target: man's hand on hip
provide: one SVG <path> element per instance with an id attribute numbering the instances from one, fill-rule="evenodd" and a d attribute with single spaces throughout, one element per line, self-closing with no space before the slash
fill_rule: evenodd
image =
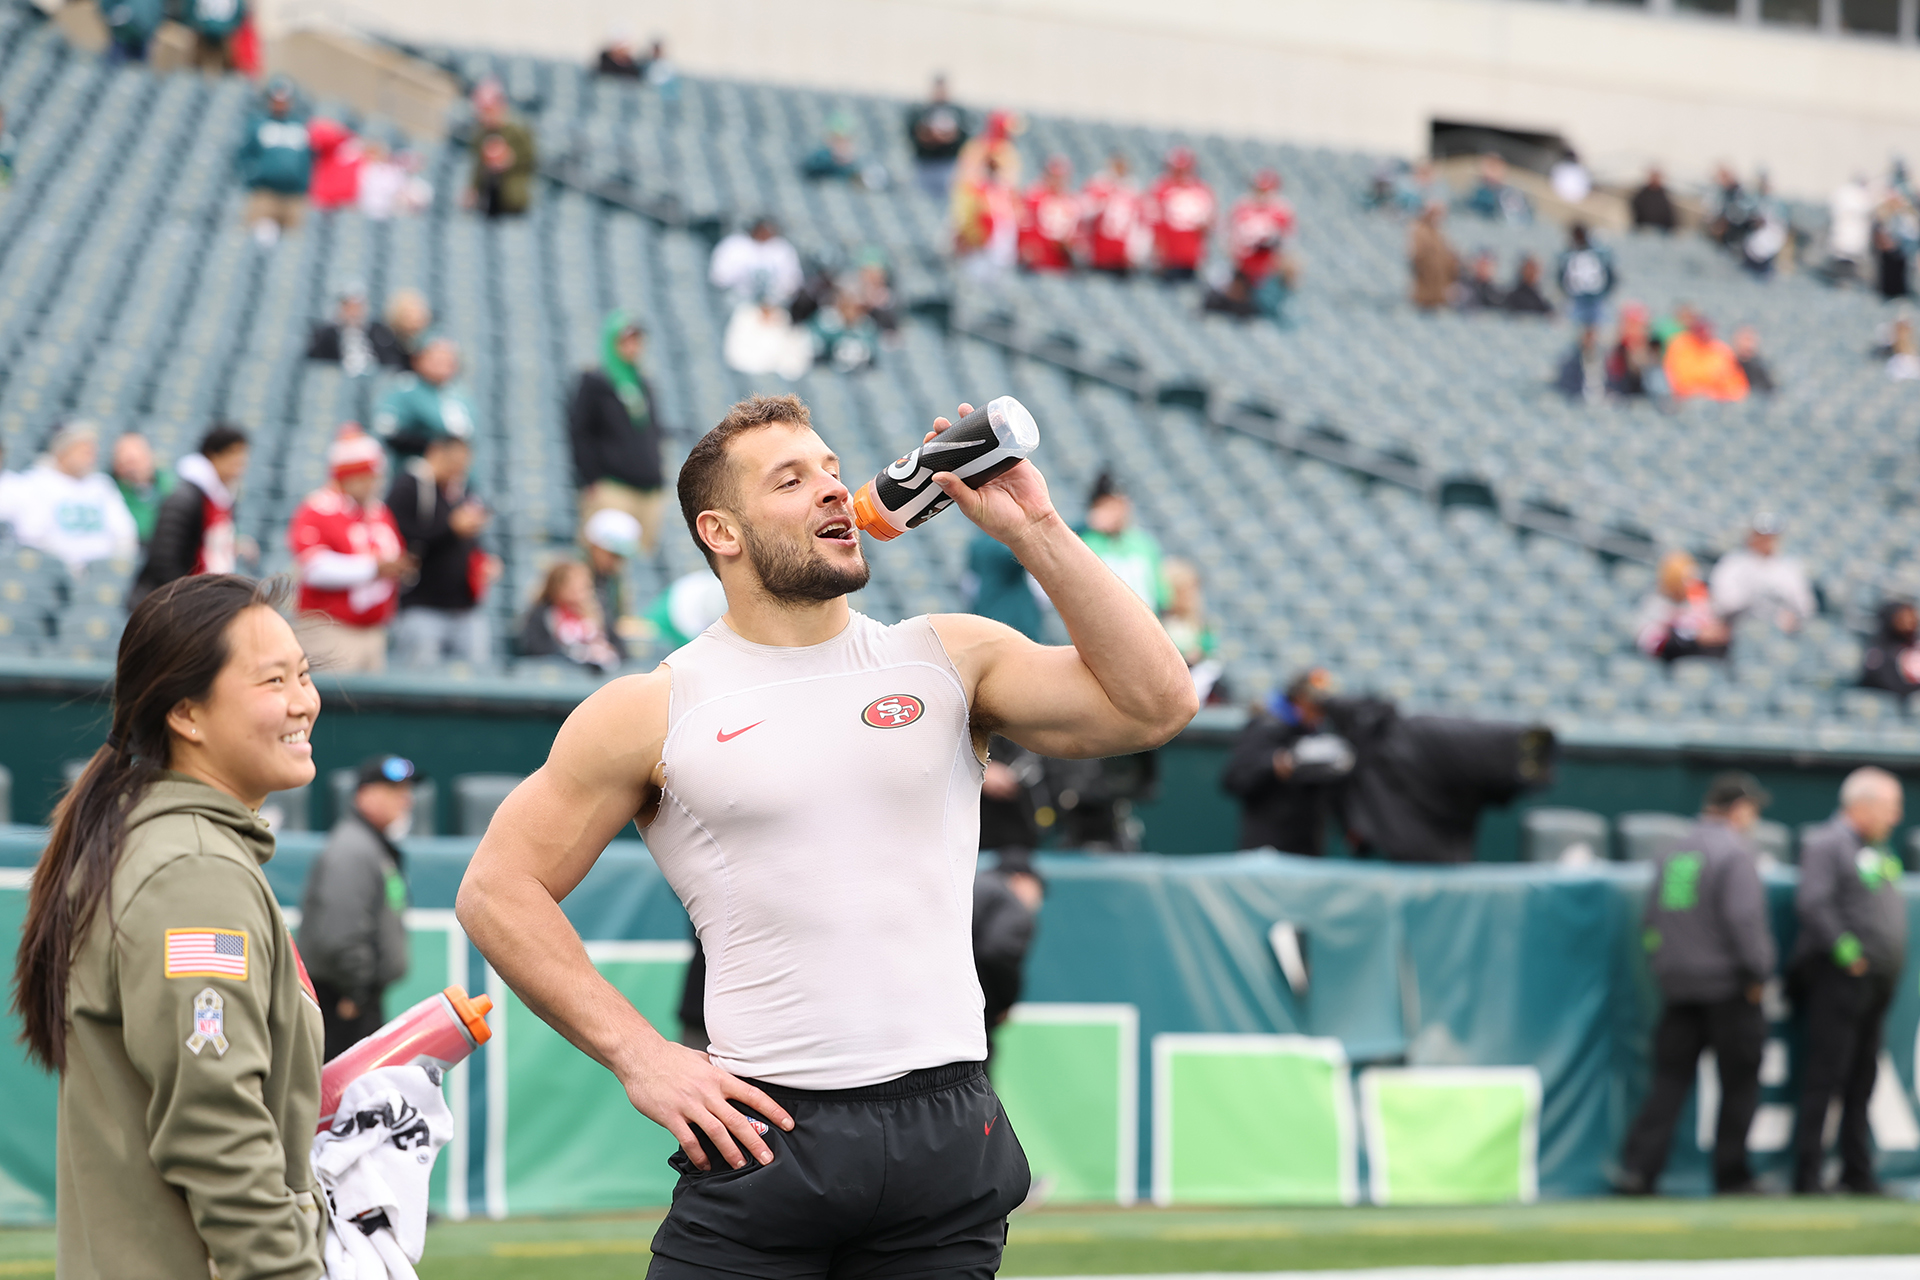
<path id="1" fill-rule="evenodd" d="M 744 1168 L 743 1149 L 762 1165 L 772 1162 L 773 1153 L 754 1126 L 754 1121 L 731 1105 L 730 1100 L 741 1101 L 787 1132 L 795 1125 L 789 1114 L 764 1092 L 714 1065 L 707 1055 L 659 1038 L 622 1080 L 634 1108 L 671 1132 L 694 1165 L 705 1172 L 711 1164 L 694 1130 L 702 1130 L 732 1168 Z"/>

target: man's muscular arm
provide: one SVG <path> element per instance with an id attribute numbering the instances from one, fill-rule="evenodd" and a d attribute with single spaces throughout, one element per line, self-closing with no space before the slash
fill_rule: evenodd
<path id="1" fill-rule="evenodd" d="M 936 630 L 967 684 L 976 720 L 1032 750 L 1055 757 L 1094 757 L 1146 750 L 1167 741 L 1191 720 L 1198 706 L 1194 684 L 1182 657 L 1151 610 L 1078 537 L 1053 508 L 1042 476 L 1025 460 L 976 491 L 948 472 L 933 478 L 969 518 L 1012 550 L 1057 608 L 1073 642 L 1071 647 L 1041 646 L 995 621 L 970 615 L 943 615 L 933 620 Z"/>
<path id="2" fill-rule="evenodd" d="M 772 1151 L 728 1099 L 738 1099 L 788 1130 L 793 1121 L 771 1098 L 711 1064 L 707 1056 L 665 1040 L 599 972 L 558 904 L 578 885 L 610 841 L 636 816 L 649 819 L 658 800 L 656 778 L 665 734 L 670 675 L 664 670 L 612 682 L 587 699 L 566 719 L 545 765 L 513 791 L 500 807 L 464 875 L 456 906 L 458 920 L 485 957 L 536 1014 L 619 1078 L 636 1108 L 674 1134 L 691 1160 L 703 1170 L 709 1163 L 694 1130 L 703 1130 L 730 1165 L 744 1166 L 743 1147 L 764 1165 Z"/>

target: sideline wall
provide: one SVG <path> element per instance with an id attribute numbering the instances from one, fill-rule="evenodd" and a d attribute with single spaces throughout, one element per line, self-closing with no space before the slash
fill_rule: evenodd
<path id="1" fill-rule="evenodd" d="M 909 97 L 922 94 L 932 72 L 946 70 L 962 100 L 1084 117 L 1264 137 L 1341 148 L 1410 154 L 1424 148 L 1429 120 L 1437 116 L 1566 133 L 1603 177 L 1625 180 L 1656 159 L 1681 180 L 1702 181 L 1717 161 L 1767 168 L 1783 193 L 1818 197 L 1855 170 L 1880 172 L 1894 153 L 1920 157 L 1919 49 L 1861 38 L 1820 36 L 1531 0 L 1213 0 L 926 0 L 662 0 L 643 6 L 606 0 L 409 0 L 403 6 L 375 7 L 358 0 L 261 0 L 263 23 L 270 36 L 306 23 L 340 21 L 398 37 L 585 60 L 612 32 L 666 37 L 674 60 L 691 72 Z"/>

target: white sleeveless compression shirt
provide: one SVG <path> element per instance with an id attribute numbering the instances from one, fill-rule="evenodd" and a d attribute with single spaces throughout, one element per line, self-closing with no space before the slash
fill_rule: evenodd
<path id="1" fill-rule="evenodd" d="M 707 956 L 705 1014 L 714 1062 L 737 1075 L 802 1089 L 843 1089 L 879 1083 L 922 1068 L 986 1057 L 983 1000 L 971 952 L 971 914 L 983 767 L 974 752 L 964 689 L 928 617 L 888 627 L 854 612 L 845 631 L 820 645 L 790 649 L 749 643 L 720 621 L 666 659 L 672 679 L 662 802 L 644 837 L 658 865 L 689 911 Z"/>

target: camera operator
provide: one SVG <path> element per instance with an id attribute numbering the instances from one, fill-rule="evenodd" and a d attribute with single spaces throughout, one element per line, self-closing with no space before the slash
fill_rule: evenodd
<path id="1" fill-rule="evenodd" d="M 1353 770 L 1354 754 L 1349 744 L 1335 733 L 1323 732 L 1332 683 L 1325 669 L 1314 668 L 1300 674 L 1253 715 L 1240 734 L 1220 781 L 1223 788 L 1238 799 L 1242 807 L 1240 849 L 1268 848 L 1310 856 L 1324 856 L 1328 816 L 1334 812 L 1340 786 Z"/>

